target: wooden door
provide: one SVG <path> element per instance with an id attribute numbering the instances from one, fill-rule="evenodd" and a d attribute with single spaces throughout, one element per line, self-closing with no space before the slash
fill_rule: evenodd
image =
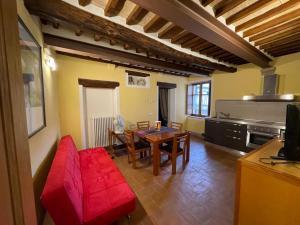
<path id="1" fill-rule="evenodd" d="M 0 200 L 0 220 L 1 224 L 10 225 L 36 225 L 36 220 L 30 161 L 25 112 L 23 87 L 23 83 L 21 74 L 19 40 L 17 21 L 17 8 L 15 0 L 8 1 L 6 0 L 0 0 Z"/>

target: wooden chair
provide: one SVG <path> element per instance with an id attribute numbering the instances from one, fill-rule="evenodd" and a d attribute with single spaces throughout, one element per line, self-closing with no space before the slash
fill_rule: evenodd
<path id="1" fill-rule="evenodd" d="M 165 153 L 168 155 L 168 159 L 170 159 L 172 163 L 172 174 L 176 174 L 176 170 L 177 158 L 178 156 L 182 155 L 182 168 L 184 169 L 186 164 L 188 161 L 189 155 L 190 133 L 191 132 L 186 132 L 178 134 L 177 134 L 174 136 L 172 144 L 170 145 L 161 146 L 160 148 L 161 152 Z"/>
<path id="2" fill-rule="evenodd" d="M 150 128 L 150 122 L 148 121 L 139 121 L 141 122 L 137 122 L 137 128 L 142 130 L 146 130 Z"/>
<path id="3" fill-rule="evenodd" d="M 177 130 L 182 131 L 183 125 L 182 123 L 172 122 L 170 122 L 169 127 L 173 128 Z"/>
<path id="4" fill-rule="evenodd" d="M 151 148 L 149 144 L 144 142 L 134 142 L 134 132 L 132 131 L 126 130 L 125 133 L 125 137 L 127 145 L 128 153 L 128 163 L 131 163 L 130 158 L 131 158 L 133 164 L 133 168 L 136 169 L 136 166 L 137 154 L 139 154 L 141 159 L 143 156 L 147 156 L 147 151 L 149 151 L 150 161 L 151 159 Z"/>

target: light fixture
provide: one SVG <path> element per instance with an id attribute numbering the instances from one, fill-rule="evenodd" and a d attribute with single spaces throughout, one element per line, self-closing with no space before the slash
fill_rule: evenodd
<path id="1" fill-rule="evenodd" d="M 57 67 L 56 68 L 56 64 L 54 58 L 50 56 L 47 56 L 46 62 L 47 66 L 52 70 L 50 71 L 55 71 Z"/>

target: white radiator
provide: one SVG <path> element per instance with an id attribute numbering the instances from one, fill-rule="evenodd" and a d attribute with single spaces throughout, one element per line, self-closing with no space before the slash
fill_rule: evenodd
<path id="1" fill-rule="evenodd" d="M 91 130 L 89 137 L 90 141 L 89 143 L 90 147 L 104 147 L 109 145 L 108 134 L 108 128 L 112 130 L 113 130 L 113 127 L 114 117 L 92 117 L 90 121 L 90 132 Z"/>

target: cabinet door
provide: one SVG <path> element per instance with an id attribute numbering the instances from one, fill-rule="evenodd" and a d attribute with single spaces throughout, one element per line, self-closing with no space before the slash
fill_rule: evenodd
<path id="1" fill-rule="evenodd" d="M 221 138 L 220 137 L 221 133 L 220 130 L 221 122 L 213 120 L 211 120 L 207 119 L 206 121 L 205 119 L 205 138 L 209 141 L 213 143 L 218 144 L 221 142 Z"/>

